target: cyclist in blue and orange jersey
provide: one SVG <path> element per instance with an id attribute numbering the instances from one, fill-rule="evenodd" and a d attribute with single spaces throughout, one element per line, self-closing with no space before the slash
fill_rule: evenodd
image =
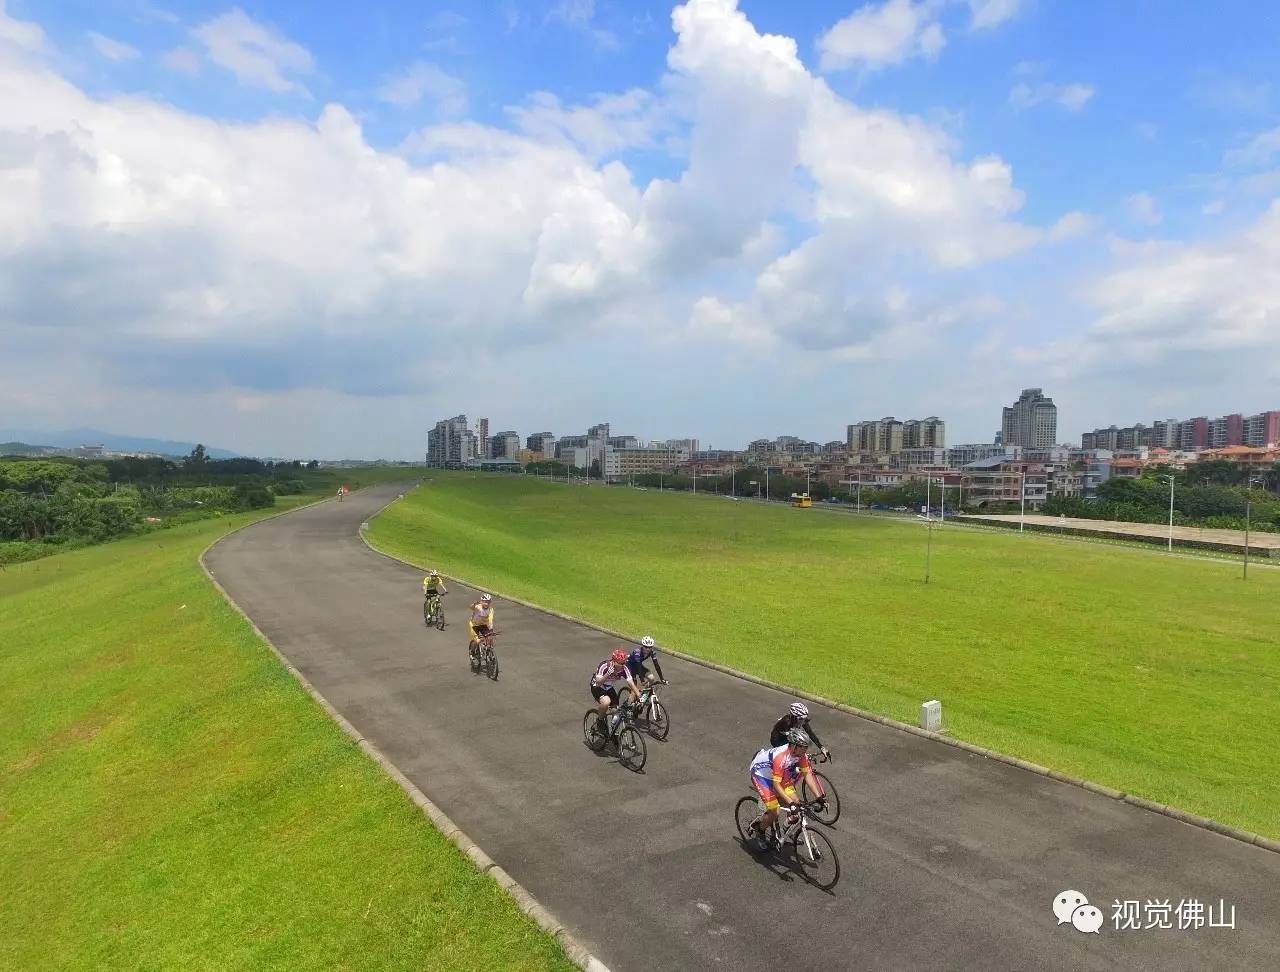
<path id="1" fill-rule="evenodd" d="M 809 735 L 800 729 L 789 729 L 786 734 L 786 745 L 758 750 L 749 767 L 750 782 L 757 792 L 765 809 L 764 814 L 748 828 L 748 838 L 772 833 L 772 825 L 776 821 L 781 803 L 785 803 L 789 810 L 801 802 L 794 786 L 802 776 L 813 792 L 821 792 L 813 773 L 807 753 L 810 743 Z"/>
<path id="2" fill-rule="evenodd" d="M 630 652 L 627 662 L 627 668 L 633 679 L 643 687 L 652 676 L 645 665 L 645 661 L 651 661 L 656 671 L 658 680 L 667 684 L 657 657 L 655 640 L 650 636 L 646 635 L 641 640 L 639 646 Z"/>
<path id="3" fill-rule="evenodd" d="M 468 627 L 470 638 L 468 649 L 470 655 L 474 656 L 479 643 L 480 638 L 488 636 L 493 631 L 494 613 L 491 594 L 483 593 L 477 601 L 473 603 L 468 621 Z"/>
<path id="4" fill-rule="evenodd" d="M 599 664 L 590 680 L 590 689 L 592 697 L 598 708 L 601 727 L 607 732 L 608 728 L 607 717 L 609 710 L 618 704 L 618 694 L 614 684 L 625 681 L 632 694 L 632 698 L 638 698 L 640 691 L 627 665 L 630 656 L 625 649 L 619 648 L 613 651 L 610 657 Z"/>

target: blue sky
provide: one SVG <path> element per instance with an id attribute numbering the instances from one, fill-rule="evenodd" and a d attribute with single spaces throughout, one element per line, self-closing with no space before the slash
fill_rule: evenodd
<path id="1" fill-rule="evenodd" d="M 770 434 L 840 439 L 846 423 L 885 414 L 944 416 L 951 441 L 986 440 L 1021 387 L 1040 384 L 1058 400 L 1064 441 L 1095 425 L 1278 407 L 1280 308 L 1280 28 L 1261 4 L 1066 3 L 1049 0 L 895 0 L 866 4 L 693 0 L 686 4 L 569 0 L 481 4 L 64 2 L 54 6 L 10 0 L 0 8 L 0 211 L 17 230 L 0 247 L 0 410 L 18 426 L 94 425 L 206 441 L 251 452 L 415 456 L 432 421 L 462 410 L 497 427 L 568 434 L 601 419 L 642 437 L 694 436 L 725 447 Z"/>

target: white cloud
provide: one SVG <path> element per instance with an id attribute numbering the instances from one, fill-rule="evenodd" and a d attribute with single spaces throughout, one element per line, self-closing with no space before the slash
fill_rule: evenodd
<path id="1" fill-rule="evenodd" d="M 1160 224 L 1163 219 L 1158 203 L 1152 195 L 1146 192 L 1140 192 L 1128 196 L 1126 200 L 1127 211 L 1130 219 L 1141 224 L 1154 226 Z"/>
<path id="2" fill-rule="evenodd" d="M 1217 199 L 1209 202 L 1202 209 L 1202 214 L 1215 216 L 1221 214 L 1225 209 L 1225 201 L 1221 199 Z"/>
<path id="3" fill-rule="evenodd" d="M 1017 221 L 1023 201 L 1008 164 L 996 157 L 962 158 L 948 133 L 920 119 L 858 107 L 807 71 L 791 38 L 759 33 L 732 0 L 691 0 L 673 12 L 674 39 L 661 92 L 630 91 L 571 106 L 541 95 L 511 110 L 515 131 L 467 122 L 428 125 L 393 153 L 371 145 L 351 111 L 332 103 L 309 118 L 272 117 L 253 123 L 215 121 L 144 97 L 95 98 L 45 67 L 0 58 L 0 225 L 0 322 L 7 354 L 49 363 L 70 348 L 117 385 L 198 390 L 227 385 L 250 397 L 302 388 L 380 396 L 453 382 L 453 359 L 432 351 L 459 341 L 478 348 L 526 349 L 572 336 L 729 334 L 795 354 L 864 361 L 925 327 L 949 326 L 969 295 L 940 298 L 936 280 L 1029 247 L 1047 234 Z M 629 146 L 656 147 L 674 124 L 685 138 L 688 156 L 677 176 L 640 183 L 623 163 L 603 160 Z"/>
<path id="4" fill-rule="evenodd" d="M 1019 13 L 1023 0 L 967 0 L 971 11 L 971 28 L 976 29 L 989 29 L 1000 25 L 1015 17 Z"/>
<path id="5" fill-rule="evenodd" d="M 1062 216 L 1052 227 L 1049 235 L 1051 240 L 1060 241 L 1074 238 L 1094 232 L 1099 227 L 1099 220 L 1093 215 L 1079 211 L 1073 211 Z"/>
<path id="6" fill-rule="evenodd" d="M 176 72 L 194 76 L 199 74 L 201 67 L 199 55 L 188 47 L 177 47 L 167 52 L 162 58 L 162 64 L 167 68 Z"/>
<path id="7" fill-rule="evenodd" d="M 614 32 L 594 26 L 596 12 L 595 0 L 560 0 L 547 12 L 547 22 L 559 22 L 573 29 L 581 31 L 591 37 L 600 49 L 615 50 L 622 45 Z M 507 20 L 510 24 L 510 14 Z"/>
<path id="8" fill-rule="evenodd" d="M 398 76 L 390 79 L 379 89 L 378 96 L 382 101 L 404 108 L 416 105 L 426 97 L 433 102 L 439 115 L 446 118 L 453 118 L 466 114 L 468 102 L 466 82 L 447 73 L 435 65 L 418 60 Z"/>
<path id="9" fill-rule="evenodd" d="M 279 93 L 292 93 L 309 96 L 307 89 L 291 75 L 309 75 L 314 67 L 312 56 L 306 48 L 284 37 L 273 29 L 255 21 L 238 7 L 202 24 L 193 31 L 194 36 L 204 44 L 207 56 L 211 62 L 230 71 L 242 85 L 264 88 Z"/>
<path id="10" fill-rule="evenodd" d="M 1046 82 L 1037 84 L 1019 83 L 1011 89 L 1009 97 L 1010 104 L 1019 109 L 1027 109 L 1041 104 L 1050 103 L 1056 104 L 1073 112 L 1079 111 L 1096 95 L 1096 88 L 1090 84 L 1076 83 L 1061 85 Z"/>
<path id="11" fill-rule="evenodd" d="M 43 47 L 44 33 L 40 26 L 34 22 L 18 20 L 6 14 L 6 0 L 0 0 L 0 45 L 8 44 L 27 51 L 38 51 Z"/>
<path id="12" fill-rule="evenodd" d="M 1256 134 L 1241 147 L 1228 151 L 1225 156 L 1226 165 L 1238 167 L 1255 167 L 1267 164 L 1274 158 L 1280 155 L 1280 126 Z"/>
<path id="13" fill-rule="evenodd" d="M 125 43 L 95 32 L 90 32 L 89 36 L 96 51 L 102 56 L 110 60 L 119 62 L 137 58 L 140 53 L 137 48 Z"/>
<path id="14" fill-rule="evenodd" d="M 873 70 L 902 62 L 916 56 L 933 59 L 945 45 L 946 38 L 938 19 L 940 4 L 934 0 L 886 0 L 881 5 L 867 4 L 837 23 L 819 39 L 820 65 L 823 72 L 859 67 Z"/>

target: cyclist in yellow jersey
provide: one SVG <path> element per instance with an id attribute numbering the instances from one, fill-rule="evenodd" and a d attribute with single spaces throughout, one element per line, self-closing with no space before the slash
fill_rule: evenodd
<path id="1" fill-rule="evenodd" d="M 432 622 L 428 618 L 432 615 L 435 600 L 442 594 L 447 594 L 448 590 L 443 579 L 437 571 L 432 568 L 424 578 L 423 583 L 424 605 L 424 619 L 428 625 Z"/>
<path id="2" fill-rule="evenodd" d="M 468 620 L 468 627 L 470 638 L 468 649 L 470 654 L 474 654 L 480 638 L 488 636 L 493 631 L 494 617 L 494 612 L 491 595 L 485 593 L 471 606 L 471 614 Z"/>

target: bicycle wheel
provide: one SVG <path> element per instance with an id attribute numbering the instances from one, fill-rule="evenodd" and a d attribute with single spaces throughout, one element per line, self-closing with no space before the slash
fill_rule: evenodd
<path id="1" fill-rule="evenodd" d="M 499 672 L 499 663 L 496 654 L 492 649 L 486 650 L 485 667 L 487 676 L 492 680 L 497 681 Z"/>
<path id="2" fill-rule="evenodd" d="M 668 712 L 660 701 L 654 699 L 646 709 L 646 713 L 649 717 L 647 721 L 647 729 L 651 736 L 659 741 L 666 740 L 670 730 L 670 721 Z"/>
<path id="3" fill-rule="evenodd" d="M 423 609 L 424 623 L 429 627 L 432 623 L 430 608 L 430 602 L 424 599 Z"/>
<path id="4" fill-rule="evenodd" d="M 436 610 L 435 625 L 438 631 L 443 631 L 446 625 L 444 612 L 442 607 L 438 607 Z"/>
<path id="5" fill-rule="evenodd" d="M 584 740 L 589 749 L 596 753 L 603 750 L 607 742 L 607 736 L 599 724 L 599 714 L 597 709 L 591 707 L 584 716 L 583 727 Z"/>
<path id="6" fill-rule="evenodd" d="M 838 881 L 840 876 L 840 863 L 834 848 L 828 838 L 822 832 L 815 829 L 800 829 L 792 840 L 797 862 L 806 880 L 818 887 L 825 890 L 832 888 Z"/>
<path id="7" fill-rule="evenodd" d="M 751 796 L 742 796 L 735 806 L 735 821 L 738 833 L 743 842 L 757 850 L 761 849 L 761 842 L 759 836 L 749 837 L 747 831 L 749 825 L 761 816 L 758 798 Z"/>
<path id="8" fill-rule="evenodd" d="M 642 770 L 647 759 L 647 752 L 643 737 L 634 727 L 627 725 L 621 728 L 618 734 L 618 754 L 620 763 L 625 767 L 633 772 L 638 772 Z"/>
<path id="9" fill-rule="evenodd" d="M 481 669 L 481 661 L 478 648 L 473 650 L 469 648 L 469 652 L 470 666 L 472 673 L 479 673 Z"/>
<path id="10" fill-rule="evenodd" d="M 841 811 L 841 806 L 838 794 L 834 786 L 825 774 L 815 771 L 815 776 L 820 780 L 826 800 L 826 807 L 820 812 L 812 811 L 813 818 L 825 826 L 833 826 L 838 819 Z M 807 803 L 817 799 L 818 794 L 811 792 L 806 780 L 801 779 L 800 793 L 802 800 Z"/>

